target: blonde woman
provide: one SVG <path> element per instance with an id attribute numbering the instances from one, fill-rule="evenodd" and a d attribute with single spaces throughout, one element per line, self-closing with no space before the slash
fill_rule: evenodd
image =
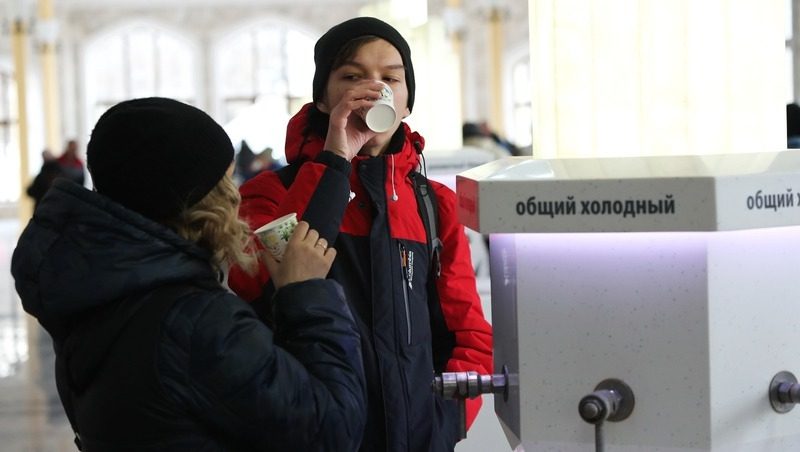
<path id="1" fill-rule="evenodd" d="M 164 97 L 125 101 L 106 111 L 95 127 L 86 151 L 94 192 L 66 180 L 57 182 L 40 204 L 14 250 L 12 273 L 25 310 L 36 317 L 53 338 L 56 351 L 56 381 L 64 407 L 76 432 L 76 444 L 85 451 L 357 450 L 365 420 L 365 389 L 359 336 L 338 284 L 324 279 L 336 254 L 306 222 L 299 222 L 281 262 L 249 253 L 251 232 L 237 217 L 240 198 L 230 176 L 233 148 L 223 129 L 201 110 Z M 229 264 L 253 269 L 258 257 L 266 263 L 276 287 L 274 331 L 264 326 L 247 303 L 227 291 L 218 280 Z"/>

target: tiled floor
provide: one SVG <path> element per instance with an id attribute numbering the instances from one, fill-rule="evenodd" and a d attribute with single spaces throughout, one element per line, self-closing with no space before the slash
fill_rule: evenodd
<path id="1" fill-rule="evenodd" d="M 52 369 L 54 357 L 48 334 L 22 310 L 10 273 L 10 261 L 19 231 L 18 222 L 14 219 L 0 219 L 0 452 L 50 452 L 75 451 L 68 422 L 62 410 L 55 388 Z M 481 452 L 510 450 L 493 411 L 492 396 L 484 396 L 484 406 L 467 439 L 458 444 L 457 452 Z M 487 273 L 483 272 L 484 279 L 480 281 L 479 287 L 485 292 L 488 288 Z M 490 315 L 488 296 L 484 296 L 484 310 Z"/>

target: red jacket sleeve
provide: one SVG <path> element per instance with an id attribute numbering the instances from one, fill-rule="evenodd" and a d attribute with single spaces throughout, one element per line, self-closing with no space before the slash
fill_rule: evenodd
<path id="1" fill-rule="evenodd" d="M 335 242 L 349 197 L 349 175 L 351 167 L 348 161 L 329 152 L 321 152 L 317 159 L 303 163 L 293 163 L 300 166 L 288 190 L 283 184 L 277 172 L 271 171 L 262 172 L 242 185 L 240 189 L 242 200 L 239 215 L 254 230 L 278 217 L 294 212 L 298 214 L 298 219 L 306 221 L 330 243 Z M 228 278 L 228 286 L 242 298 L 248 301 L 253 301 L 261 296 L 269 277 L 264 264 L 259 264 L 258 273 L 253 276 L 247 274 L 243 269 L 236 267 L 231 268 Z"/>
<path id="2" fill-rule="evenodd" d="M 443 244 L 441 255 L 441 275 L 437 281 L 437 289 L 447 328 L 455 335 L 455 347 L 446 367 L 447 372 L 475 371 L 481 374 L 491 374 L 493 369 L 492 342 L 492 330 L 483 313 L 480 296 L 477 291 L 476 283 L 467 236 L 462 225 L 458 222 L 455 210 L 456 200 L 454 192 L 442 184 L 432 182 L 435 186 L 439 212 L 439 234 Z M 476 417 L 481 405 L 481 398 L 467 400 L 467 424 L 469 427 Z"/>

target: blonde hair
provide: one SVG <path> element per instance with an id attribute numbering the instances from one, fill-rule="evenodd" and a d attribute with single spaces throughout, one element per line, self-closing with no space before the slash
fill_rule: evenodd
<path id="1" fill-rule="evenodd" d="M 170 224 L 179 235 L 213 252 L 212 263 L 222 270 L 227 265 L 237 265 L 249 273 L 255 272 L 257 265 L 257 259 L 253 251 L 251 230 L 247 224 L 238 218 L 238 211 L 241 200 L 237 187 L 227 174 L 215 185 L 207 195 L 194 205 L 183 210 Z"/>

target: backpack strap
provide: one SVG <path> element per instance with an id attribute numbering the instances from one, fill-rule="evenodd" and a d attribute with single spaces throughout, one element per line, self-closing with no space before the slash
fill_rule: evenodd
<path id="1" fill-rule="evenodd" d="M 414 170 L 410 175 L 413 182 L 419 213 L 425 227 L 431 265 L 432 273 L 437 279 L 441 274 L 441 266 L 440 255 L 443 244 L 438 235 L 439 226 L 438 207 L 436 196 L 427 178 L 422 174 Z"/>
<path id="2" fill-rule="evenodd" d="M 419 214 L 425 226 L 430 257 L 430 272 L 432 276 L 427 279 L 427 299 L 432 340 L 432 357 L 435 373 L 444 372 L 455 346 L 455 334 L 448 330 L 445 316 L 440 303 L 437 286 L 437 281 L 441 274 L 441 252 L 443 245 L 438 233 L 439 229 L 439 222 L 437 198 L 435 193 L 427 178 L 421 173 L 414 171 L 410 175 L 413 182 L 418 205 Z"/>

